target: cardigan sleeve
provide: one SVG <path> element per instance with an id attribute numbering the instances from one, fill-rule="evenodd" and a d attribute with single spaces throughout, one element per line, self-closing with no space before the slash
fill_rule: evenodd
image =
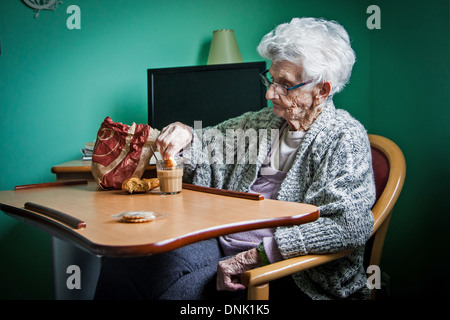
<path id="1" fill-rule="evenodd" d="M 323 153 L 316 162 L 313 175 L 304 196 L 303 202 L 319 206 L 320 218 L 314 222 L 297 226 L 276 228 L 275 239 L 284 259 L 300 255 L 328 253 L 359 247 L 365 243 L 369 237 L 373 227 L 373 217 L 371 209 L 375 200 L 375 189 L 372 166 L 370 146 L 366 132 L 362 129 L 342 131 L 338 138 L 322 137 L 328 143 L 324 143 Z"/>
<path id="2" fill-rule="evenodd" d="M 183 151 L 184 163 L 184 173 L 183 180 L 186 182 L 209 187 L 220 188 L 224 188 L 224 181 L 230 166 L 226 166 L 226 136 L 227 130 L 235 130 L 244 127 L 248 117 L 253 113 L 249 112 L 237 117 L 229 119 L 217 125 L 203 128 L 195 128 L 190 127 L 193 138 L 188 148 Z"/>
<path id="3" fill-rule="evenodd" d="M 229 119 L 217 125 L 204 128 L 191 128 L 193 135 L 193 139 L 189 149 L 183 155 L 185 159 L 184 181 L 199 185 L 241 191 L 247 189 L 256 176 L 257 163 L 266 155 L 267 142 L 264 135 L 259 136 L 259 130 L 263 129 L 270 134 L 270 130 L 279 127 L 281 120 L 273 114 L 272 109 L 265 108 L 255 112 L 248 112 L 238 117 Z"/>

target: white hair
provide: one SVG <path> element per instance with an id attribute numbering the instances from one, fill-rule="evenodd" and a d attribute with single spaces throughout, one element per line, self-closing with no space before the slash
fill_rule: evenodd
<path id="1" fill-rule="evenodd" d="M 313 18 L 293 18 L 290 23 L 285 23 L 278 26 L 263 37 L 258 47 L 258 51 L 261 56 L 274 62 L 287 61 L 297 64 L 301 64 L 303 68 L 303 79 L 306 80 L 314 79 L 316 84 L 330 81 L 332 85 L 330 96 L 342 90 L 349 80 L 354 63 L 356 58 L 353 49 L 351 48 L 349 36 L 344 28 L 336 22 Z"/>

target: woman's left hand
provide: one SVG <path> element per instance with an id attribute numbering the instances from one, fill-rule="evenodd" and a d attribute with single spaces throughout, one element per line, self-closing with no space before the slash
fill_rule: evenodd
<path id="1" fill-rule="evenodd" d="M 247 251 L 242 252 L 231 258 L 219 262 L 217 270 L 217 290 L 222 291 L 224 290 L 229 291 L 237 291 L 245 289 L 245 286 L 239 282 L 241 274 L 248 270 L 264 265 L 260 255 L 256 248 Z"/>

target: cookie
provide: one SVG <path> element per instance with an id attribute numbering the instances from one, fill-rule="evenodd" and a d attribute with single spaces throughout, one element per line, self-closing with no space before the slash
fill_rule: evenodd
<path id="1" fill-rule="evenodd" d="M 120 217 L 119 222 L 130 223 L 138 223 L 149 222 L 155 219 L 155 215 L 151 212 L 123 212 Z"/>
<path id="2" fill-rule="evenodd" d="M 174 169 L 177 165 L 177 163 L 174 157 L 170 157 L 169 159 L 165 160 L 165 165 L 167 168 Z"/>
<path id="3" fill-rule="evenodd" d="M 157 187 L 159 187 L 159 179 L 157 178 L 145 179 L 140 179 L 136 177 L 132 177 L 127 179 L 122 183 L 122 190 L 126 192 L 131 194 L 134 193 L 145 193 Z"/>

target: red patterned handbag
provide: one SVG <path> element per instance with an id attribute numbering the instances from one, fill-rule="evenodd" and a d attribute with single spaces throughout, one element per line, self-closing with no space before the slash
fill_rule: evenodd
<path id="1" fill-rule="evenodd" d="M 136 177 L 141 178 L 152 155 L 151 146 L 156 150 L 156 140 L 160 132 L 146 124 L 136 124 L 134 123 L 130 126 L 120 123 L 113 122 L 110 117 L 106 117 L 98 131 L 92 159 L 92 175 L 101 188 L 106 190 L 111 189 L 121 189 L 122 182 L 131 177 Z"/>

